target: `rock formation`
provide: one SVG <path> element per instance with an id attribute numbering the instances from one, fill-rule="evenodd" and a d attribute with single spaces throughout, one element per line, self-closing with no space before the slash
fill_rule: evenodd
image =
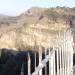
<path id="1" fill-rule="evenodd" d="M 25 48 L 30 49 L 35 48 L 36 46 L 36 48 L 40 45 L 44 47 L 47 47 L 52 46 L 52 43 L 53 45 L 56 38 L 56 34 L 59 33 L 57 32 L 63 29 L 69 27 L 73 27 L 74 29 L 75 25 L 75 21 L 74 23 L 75 17 L 75 9 L 67 7 L 63 7 L 49 8 L 45 8 L 33 7 L 22 14 L 14 18 L 13 17 L 13 22 L 9 21 L 9 23 L 5 24 L 7 23 L 0 23 L 0 48 L 6 48 L 18 50 L 21 49 L 19 50 L 24 50 Z"/>

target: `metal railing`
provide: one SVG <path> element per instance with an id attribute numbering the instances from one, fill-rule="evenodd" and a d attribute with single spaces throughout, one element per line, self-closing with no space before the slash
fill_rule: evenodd
<path id="1" fill-rule="evenodd" d="M 61 33 L 61 32 L 58 33 L 56 41 L 57 43 L 56 47 L 53 47 L 52 51 L 51 48 L 47 49 L 45 49 L 45 53 L 43 54 L 45 54 L 45 58 L 43 60 L 42 57 L 42 51 L 40 47 L 39 52 L 39 64 L 36 68 L 36 64 L 37 60 L 36 62 L 37 58 L 36 60 L 36 53 L 35 56 L 35 62 L 34 60 L 35 64 L 35 70 L 32 74 L 31 71 L 32 67 L 31 69 L 31 61 L 29 52 L 28 54 L 28 75 L 43 75 L 43 68 L 45 68 L 45 75 L 73 75 L 73 51 L 72 44 L 73 40 L 72 42 L 73 39 L 71 35 L 71 30 L 68 30 Z M 21 70 L 21 75 L 24 75 L 23 70 L 24 72 L 23 68 L 23 64 Z"/>

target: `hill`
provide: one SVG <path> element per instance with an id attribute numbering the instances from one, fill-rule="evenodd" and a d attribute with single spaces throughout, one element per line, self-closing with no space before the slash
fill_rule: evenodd
<path id="1" fill-rule="evenodd" d="M 51 44 L 51 47 L 54 43 L 56 37 L 56 35 L 59 30 L 64 30 L 62 29 L 69 27 L 73 27 L 74 29 L 75 25 L 75 10 L 74 8 L 64 7 L 48 8 L 41 8 L 37 7 L 33 7 L 29 9 L 25 12 L 20 15 L 13 18 L 14 17 L 7 17 L 6 16 L 6 20 L 4 20 L 5 18 L 2 18 L 3 23 L 1 23 L 1 18 L 0 21 L 0 48 L 10 48 L 18 50 L 21 49 L 19 50 L 24 50 L 25 48 L 30 49 L 37 47 L 36 48 L 40 45 L 43 47 L 49 47 Z M 53 38 L 54 40 L 52 40 Z"/>

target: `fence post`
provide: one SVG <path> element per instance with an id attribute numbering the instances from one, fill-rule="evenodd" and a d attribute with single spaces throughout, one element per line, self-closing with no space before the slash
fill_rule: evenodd
<path id="1" fill-rule="evenodd" d="M 71 60 L 71 75 L 73 75 L 73 36 L 71 34 L 71 29 L 70 31 L 70 46 L 71 58 L 70 56 Z"/>
<path id="2" fill-rule="evenodd" d="M 62 64 L 63 68 L 62 66 L 63 71 L 63 75 L 66 75 L 66 40 L 65 29 L 63 32 L 63 42 L 62 46 L 63 44 L 62 55 L 63 59 L 62 60 Z"/>
<path id="3" fill-rule="evenodd" d="M 47 75 L 47 64 L 45 64 L 45 75 Z M 46 59 L 47 50 L 46 52 L 47 49 L 45 47 L 45 57 Z"/>
<path id="4" fill-rule="evenodd" d="M 53 69 L 54 73 L 53 71 L 54 75 L 56 75 L 56 71 L 55 62 L 55 52 L 54 50 L 53 57 Z"/>
<path id="5" fill-rule="evenodd" d="M 57 48 L 56 53 L 57 59 L 56 57 L 57 61 L 57 75 L 59 75 L 59 55 L 58 57 L 59 53 L 59 33 L 57 36 Z"/>
<path id="6" fill-rule="evenodd" d="M 67 56 L 66 52 L 67 54 L 66 43 L 66 32 L 65 30 L 64 37 L 64 43 L 65 47 L 64 51 L 65 55 L 64 60 L 65 58 L 65 75 L 67 75 L 67 63 L 66 58 L 67 60 Z"/>
<path id="7" fill-rule="evenodd" d="M 69 45 L 68 47 L 69 43 L 70 42 L 66 41 L 67 51 L 67 75 L 69 75 Z"/>
<path id="8" fill-rule="evenodd" d="M 35 53 L 35 71 L 36 69 L 36 51 Z"/>
<path id="9" fill-rule="evenodd" d="M 67 38 L 66 44 L 67 48 L 67 75 L 69 75 L 70 71 L 69 73 L 70 69 L 70 64 L 69 66 L 70 62 L 70 39 L 69 35 L 70 37 L 69 29 L 66 36 Z"/>
<path id="10" fill-rule="evenodd" d="M 63 37 L 62 41 L 63 39 L 62 44 L 62 74 L 65 75 L 64 63 L 65 62 L 64 58 L 65 60 L 64 49 L 64 31 L 63 34 L 62 33 Z"/>
<path id="11" fill-rule="evenodd" d="M 61 36 L 61 32 L 59 32 L 58 37 L 58 45 L 59 51 L 58 49 L 59 53 L 58 55 L 59 55 L 58 63 L 59 61 L 59 74 L 62 75 L 61 70 L 61 48 L 62 44 L 60 43 L 62 43 Z"/>
<path id="12" fill-rule="evenodd" d="M 24 63 L 22 63 L 21 71 L 21 75 L 24 75 Z"/>
<path id="13" fill-rule="evenodd" d="M 67 45 L 67 75 L 69 75 L 70 67 L 69 63 L 70 65 L 70 40 L 69 42 L 70 38 L 69 35 L 70 37 L 69 32 L 69 30 L 67 34 L 68 35 L 66 35 L 68 39 L 66 43 Z"/>
<path id="14" fill-rule="evenodd" d="M 51 56 L 51 75 L 53 75 L 53 53 Z"/>
<path id="15" fill-rule="evenodd" d="M 42 49 L 40 45 L 39 47 L 39 64 L 41 67 L 42 55 Z M 42 75 L 42 68 L 39 72 L 39 75 Z"/>
<path id="16" fill-rule="evenodd" d="M 49 60 L 49 75 L 51 75 L 51 57 Z M 50 52 L 50 47 L 49 50 L 49 57 L 51 55 Z"/>
<path id="17" fill-rule="evenodd" d="M 31 63 L 30 54 L 28 52 L 28 75 L 31 75 Z"/>

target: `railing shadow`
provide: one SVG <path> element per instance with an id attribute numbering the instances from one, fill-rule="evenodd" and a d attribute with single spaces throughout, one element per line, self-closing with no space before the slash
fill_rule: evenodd
<path id="1" fill-rule="evenodd" d="M 38 66 L 39 60 L 39 56 L 38 52 L 34 52 L 35 51 L 29 50 L 21 51 L 17 51 L 10 49 L 3 48 L 5 49 L 0 49 L 1 54 L 0 52 L 1 56 L 0 54 L 0 75 L 21 75 L 21 71 L 22 63 L 24 63 L 24 74 L 27 75 L 28 75 L 27 71 L 28 73 L 28 65 L 27 67 L 28 63 L 28 52 L 30 54 L 31 62 L 31 73 L 34 72 L 35 68 L 35 61 L 34 63 L 35 59 L 35 53 L 36 53 L 36 66 Z"/>

